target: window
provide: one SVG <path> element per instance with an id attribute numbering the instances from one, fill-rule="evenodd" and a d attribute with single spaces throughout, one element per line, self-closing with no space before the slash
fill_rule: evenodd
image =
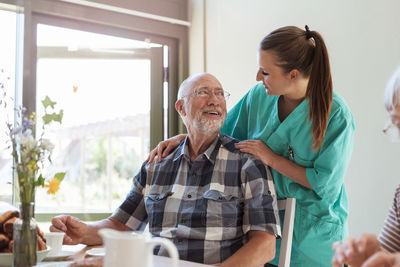
<path id="1" fill-rule="evenodd" d="M 7 133 L 6 121 L 13 123 L 14 121 L 13 113 L 14 103 L 9 97 L 15 100 L 15 71 L 16 49 L 16 35 L 17 15 L 15 12 L 11 11 L 0 10 L 0 31 L 1 35 L 0 50 L 0 83 L 4 84 L 4 88 L 0 89 L 0 93 L 6 92 L 7 97 L 10 101 L 7 102 L 7 106 L 5 107 L 3 102 L 0 106 L 0 201 L 4 201 L 11 202 L 12 198 L 12 164 L 11 149 L 8 148 L 10 144 Z"/>
<path id="2" fill-rule="evenodd" d="M 37 25 L 36 105 L 38 118 L 44 115 L 40 102 L 48 95 L 65 112 L 62 125 L 52 125 L 51 140 L 56 146 L 53 155 L 53 164 L 47 168 L 48 176 L 56 172 L 66 170 L 67 174 L 57 194 L 53 197 L 44 193 L 36 193 L 36 211 L 41 212 L 111 212 L 123 201 L 130 189 L 133 177 L 137 172 L 149 152 L 151 91 L 151 75 L 158 75 L 151 72 L 151 50 L 157 48 L 162 49 L 163 45 L 101 34 L 42 24 Z M 39 119 L 36 131 L 40 134 L 41 127 Z M 162 87 L 158 97 L 162 98 Z"/>

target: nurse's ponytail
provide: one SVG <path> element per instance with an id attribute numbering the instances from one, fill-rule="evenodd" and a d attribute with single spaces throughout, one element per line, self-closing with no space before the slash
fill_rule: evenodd
<path id="1" fill-rule="evenodd" d="M 318 32 L 309 30 L 307 25 L 304 30 L 294 26 L 290 26 L 280 28 L 272 32 L 261 41 L 260 50 L 271 50 L 275 52 L 279 60 L 278 65 L 287 73 L 294 69 L 300 71 L 304 76 L 309 78 L 306 94 L 310 107 L 309 118 L 312 123 L 312 134 L 313 138 L 312 147 L 315 150 L 319 150 L 322 145 L 325 135 L 329 117 L 333 97 L 332 82 L 328 53 L 323 38 Z"/>

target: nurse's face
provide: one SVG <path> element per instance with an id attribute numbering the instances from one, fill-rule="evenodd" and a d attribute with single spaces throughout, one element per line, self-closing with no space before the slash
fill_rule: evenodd
<path id="1" fill-rule="evenodd" d="M 292 89 L 291 84 L 290 73 L 285 73 L 283 69 L 277 65 L 278 59 L 273 51 L 267 50 L 259 50 L 258 59 L 259 69 L 257 73 L 256 80 L 262 82 L 266 90 L 267 94 L 272 95 L 285 95 L 290 93 Z"/>

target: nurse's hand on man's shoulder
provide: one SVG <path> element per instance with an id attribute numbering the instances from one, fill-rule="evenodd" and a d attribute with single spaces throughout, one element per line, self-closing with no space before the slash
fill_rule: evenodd
<path id="1" fill-rule="evenodd" d="M 353 267 L 359 267 L 371 256 L 376 252 L 380 251 L 380 247 L 377 239 L 375 235 L 371 234 L 363 234 L 357 238 L 350 237 L 346 239 L 344 243 L 338 242 L 333 243 L 332 248 L 334 251 L 334 255 L 332 259 L 332 265 L 335 267 L 339 267 L 343 264 L 349 265 Z"/>
<path id="2" fill-rule="evenodd" d="M 158 162 L 161 162 L 163 158 L 165 158 L 175 147 L 179 145 L 179 143 L 188 135 L 184 134 L 180 134 L 180 135 L 175 136 L 160 142 L 155 148 L 151 151 L 146 160 L 148 163 L 152 163 L 155 157 L 157 156 L 158 158 Z"/>
<path id="3" fill-rule="evenodd" d="M 241 151 L 241 152 L 248 153 L 253 155 L 259 159 L 266 165 L 267 165 L 271 166 L 274 159 L 277 155 L 265 144 L 260 140 L 245 140 L 235 144 L 235 147 Z"/>

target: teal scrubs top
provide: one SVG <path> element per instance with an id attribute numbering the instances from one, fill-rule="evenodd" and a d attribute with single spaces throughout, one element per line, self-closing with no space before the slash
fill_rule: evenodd
<path id="1" fill-rule="evenodd" d="M 311 121 L 309 119 L 309 103 L 307 99 L 303 100 L 297 108 L 281 123 L 278 116 L 278 96 L 268 96 L 263 84 L 256 84 L 229 112 L 221 132 L 234 137 L 240 140 L 257 139 L 262 141 L 277 154 L 290 160 L 306 168 L 306 176 L 313 190 L 306 188 L 281 174 L 275 170 L 271 169 L 279 199 L 289 198 L 296 198 L 296 205 L 291 260 L 291 266 L 329 266 L 333 255 L 331 246 L 334 241 L 342 240 L 347 234 L 348 201 L 344 184 L 344 177 L 353 149 L 353 137 L 355 128 L 352 114 L 343 99 L 338 95 L 334 93 L 332 105 L 325 137 L 321 148 L 317 152 L 312 149 Z M 278 265 L 279 256 L 280 240 L 277 240 L 276 257 L 270 263 Z M 283 223 L 283 218 L 281 213 L 281 223 Z"/>

